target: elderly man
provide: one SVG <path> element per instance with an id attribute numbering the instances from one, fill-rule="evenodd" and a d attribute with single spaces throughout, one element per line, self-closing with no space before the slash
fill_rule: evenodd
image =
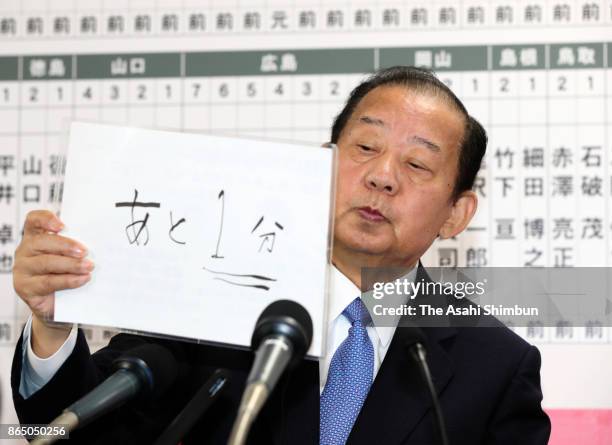
<path id="1" fill-rule="evenodd" d="M 404 328 L 376 326 L 360 298 L 362 267 L 414 267 L 436 238 L 451 238 L 465 229 L 477 209 L 477 199 L 471 188 L 485 151 L 487 135 L 452 92 L 429 71 L 407 67 L 395 67 L 379 71 L 355 89 L 333 125 L 331 140 L 339 146 L 339 155 L 333 251 L 333 271 L 326 356 L 317 363 L 304 361 L 283 378 L 252 429 L 249 441 L 256 444 L 433 444 L 436 439 L 430 397 L 404 347 Z M 125 407 L 73 435 L 84 443 L 151 443 L 216 367 L 228 368 L 233 376 L 233 386 L 194 428 L 182 443 L 222 443 L 226 441 L 252 358 L 249 353 L 207 346 L 121 334 L 113 338 L 107 347 L 90 356 L 84 336 L 76 328 L 51 326 L 44 320 L 53 311 L 54 291 L 81 286 L 89 280 L 93 267 L 82 244 L 59 235 L 63 224 L 49 212 L 31 212 L 26 220 L 24 238 L 16 253 L 14 288 L 33 313 L 18 343 L 13 366 L 12 382 L 17 413 L 23 423 L 46 423 L 59 414 L 61 410 L 109 375 L 112 358 L 142 342 L 158 342 L 170 349 L 181 365 L 181 376 L 170 394 L 149 407 Z M 495 328 L 425 328 L 432 372 L 452 444 L 547 444 L 551 425 L 540 405 L 542 397 L 539 379 L 540 356 L 537 350 L 502 326 Z M 420 277 L 428 277 L 421 266 L 415 269 Z"/>

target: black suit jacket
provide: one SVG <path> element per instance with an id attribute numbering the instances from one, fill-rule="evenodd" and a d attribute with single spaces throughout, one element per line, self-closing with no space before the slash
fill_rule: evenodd
<path id="1" fill-rule="evenodd" d="M 17 344 L 12 369 L 13 399 L 21 423 L 47 423 L 57 416 L 63 409 L 94 387 L 110 374 L 112 361 L 123 352 L 145 342 L 160 343 L 169 349 L 180 364 L 180 375 L 172 389 L 162 399 L 144 406 L 128 405 L 73 434 L 70 443 L 103 444 L 151 444 L 216 368 L 225 368 L 230 372 L 231 384 L 184 440 L 182 444 L 226 444 L 253 355 L 249 352 L 184 342 L 125 334 L 116 335 L 107 347 L 91 355 L 83 334 L 80 329 L 75 349 L 50 382 L 25 401 L 19 393 L 22 359 L 21 338 Z M 447 425 L 451 445 L 542 445 L 548 443 L 551 422 L 541 408 L 540 357 L 538 350 L 498 323 L 487 321 L 497 327 L 447 327 L 423 328 L 427 341 L 428 360 Z M 437 444 L 431 399 L 416 366 L 404 348 L 406 330 L 399 326 L 347 442 L 351 445 Z M 319 438 L 319 382 L 318 361 L 304 360 L 282 378 L 251 431 L 249 444 L 317 445 Z"/>

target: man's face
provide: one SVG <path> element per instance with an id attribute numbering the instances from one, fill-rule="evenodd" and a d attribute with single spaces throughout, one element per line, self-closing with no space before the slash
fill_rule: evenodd
<path id="1" fill-rule="evenodd" d="M 339 158 L 335 215 L 334 257 L 338 259 L 343 255 L 365 256 L 372 265 L 385 266 L 414 264 L 433 242 L 450 214 L 453 204 L 451 198 L 456 177 L 460 144 L 464 131 L 464 117 L 442 99 L 426 93 L 417 93 L 400 86 L 382 86 L 371 91 L 360 101 L 338 139 Z"/>

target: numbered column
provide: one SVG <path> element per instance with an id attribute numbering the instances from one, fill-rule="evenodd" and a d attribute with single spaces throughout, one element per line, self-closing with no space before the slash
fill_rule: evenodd
<path id="1" fill-rule="evenodd" d="M 602 228 L 604 215 L 603 164 L 604 128 L 603 69 L 603 49 L 601 45 L 560 45 L 550 45 L 549 104 L 550 126 L 550 138 L 552 151 L 551 218 L 553 225 L 551 235 L 551 265 L 558 267 L 603 265 L 605 261 L 605 251 Z M 603 237 L 593 243 L 593 237 Z"/>
<path id="2" fill-rule="evenodd" d="M 578 217 L 579 202 L 581 198 L 579 184 L 577 183 L 579 155 L 579 143 L 577 131 L 576 73 L 573 68 L 576 62 L 574 49 L 563 45 L 550 45 L 548 49 L 549 66 L 548 79 L 549 141 L 551 149 L 549 221 L 551 225 L 549 233 L 550 256 L 549 267 L 574 267 L 580 265 L 577 261 Z M 577 334 L 576 328 L 566 319 L 558 318 L 550 329 L 549 340 L 554 343 L 576 342 Z"/>
<path id="3" fill-rule="evenodd" d="M 171 77 L 159 78 L 155 80 L 156 96 L 156 104 L 155 121 L 154 123 L 157 128 L 179 130 L 182 128 L 182 111 L 181 100 L 183 96 L 184 81 L 180 77 L 178 73 L 175 77 Z"/>
<path id="4" fill-rule="evenodd" d="M 202 118 L 206 118 L 208 114 L 208 126 L 210 131 L 226 134 L 236 134 L 238 126 L 238 115 L 237 102 L 239 95 L 238 76 L 248 74 L 241 59 L 244 52 L 226 52 L 190 53 L 186 54 L 186 72 L 188 89 L 202 99 L 206 93 L 207 101 Z M 191 78 L 205 78 L 205 83 Z M 193 118 L 186 115 L 186 122 L 191 122 Z M 195 103 L 203 103 L 198 99 L 193 99 Z M 203 86 L 207 86 L 207 91 L 202 91 Z"/>
<path id="5" fill-rule="evenodd" d="M 292 138 L 297 141 L 319 143 L 322 141 L 328 141 L 330 138 L 329 133 L 325 138 L 321 138 L 321 130 L 319 127 L 319 111 L 321 90 L 320 88 L 318 76 L 314 74 L 305 75 L 299 74 L 294 77 L 294 95 L 293 108 L 295 117 L 294 121 Z"/>
<path id="6" fill-rule="evenodd" d="M 0 286 L 4 289 L 12 289 L 12 271 L 15 249 L 19 240 L 19 234 L 21 226 L 18 216 L 18 203 L 17 198 L 18 180 L 19 128 L 20 91 L 18 84 L 19 74 L 17 57 L 1 57 L 0 62 Z M 14 344 L 16 305 L 16 297 L 12 291 L 1 293 L 0 298 L 0 305 L 3 309 L 0 315 L 0 345 L 8 346 Z"/>
<path id="7" fill-rule="evenodd" d="M 127 125 L 128 121 L 129 96 L 128 79 L 106 76 L 100 80 L 101 90 L 101 121 L 105 123 L 123 125 Z M 110 74 L 113 74 L 111 70 Z"/>
<path id="8" fill-rule="evenodd" d="M 319 130 L 319 138 L 326 141 L 329 139 L 330 129 L 336 116 L 339 114 L 349 91 L 348 83 L 344 75 L 340 74 L 322 74 L 318 76 L 319 101 L 319 120 L 318 124 Z"/>
<path id="9" fill-rule="evenodd" d="M 238 111 L 237 107 L 238 87 L 237 77 L 231 74 L 219 76 L 213 76 L 209 78 L 210 86 L 210 127 L 211 131 L 227 135 L 236 135 L 237 131 L 237 121 Z"/>
<path id="10" fill-rule="evenodd" d="M 155 53 L 153 54 L 132 54 L 124 56 L 128 65 L 128 95 L 129 101 L 128 120 L 131 125 L 153 128 L 158 121 L 157 116 L 159 111 L 160 121 L 168 121 L 176 127 L 180 117 L 174 101 L 180 97 L 180 81 L 181 70 L 180 53 Z M 160 100 L 163 106 L 160 111 Z M 171 120 L 173 114 L 177 117 Z M 171 107 L 169 114 L 167 107 Z"/>
<path id="11" fill-rule="evenodd" d="M 74 116 L 76 120 L 95 122 L 99 122 L 102 117 L 101 109 L 102 101 L 102 79 L 109 77 L 110 67 L 106 66 L 106 58 L 102 55 L 80 55 L 76 57 L 76 78 L 74 82 Z"/>
<path id="12" fill-rule="evenodd" d="M 23 61 L 23 81 L 21 85 L 22 107 L 20 119 L 20 131 L 21 141 L 19 165 L 20 184 L 19 185 L 20 211 L 19 220 L 24 222 L 27 212 L 41 208 L 44 204 L 44 190 L 43 165 L 45 157 L 47 118 L 47 81 L 49 77 L 49 57 L 25 57 Z"/>
<path id="13" fill-rule="evenodd" d="M 70 122 L 73 118 L 74 104 L 74 86 L 72 77 L 74 56 L 54 56 L 49 59 L 49 78 L 47 82 L 47 105 L 45 157 L 43 163 L 43 184 L 42 197 L 44 201 L 44 206 L 59 213 L 63 191 L 63 180 Z"/>
<path id="14" fill-rule="evenodd" d="M 183 129 L 187 131 L 206 131 L 210 130 L 211 115 L 210 106 L 210 79 L 206 75 L 206 64 L 200 53 L 185 53 L 185 64 L 183 96 Z"/>
<path id="15" fill-rule="evenodd" d="M 265 94 L 266 98 L 265 103 L 265 118 L 264 127 L 266 136 L 272 138 L 285 140 L 289 140 L 293 134 L 294 116 L 294 112 L 292 104 L 294 95 L 294 81 L 293 76 L 281 75 L 264 76 Z"/>
<path id="16" fill-rule="evenodd" d="M 519 263 L 520 253 L 520 245 L 517 241 L 517 230 L 522 201 L 524 197 L 523 180 L 520 164 L 520 141 L 519 137 L 520 127 L 519 73 L 514 49 L 506 46 L 493 46 L 491 50 L 492 61 L 491 88 L 492 105 L 491 110 L 490 139 L 487 155 L 487 164 L 492 170 L 491 217 L 492 230 L 491 253 L 491 266 L 513 266 Z"/>
<path id="17" fill-rule="evenodd" d="M 610 170 L 605 166 L 604 153 L 606 140 L 605 135 L 605 79 L 603 43 L 585 43 L 575 46 L 577 60 L 575 81 L 577 109 L 578 171 L 581 196 L 578 209 L 578 231 L 577 260 L 581 267 L 603 267 L 606 263 L 607 257 L 605 225 L 606 219 L 606 197 L 610 189 L 605 187 L 607 174 Z"/>
<path id="18" fill-rule="evenodd" d="M 238 133 L 242 136 L 249 136 L 260 137 L 265 136 L 265 126 L 266 116 L 265 112 L 266 96 L 266 81 L 264 77 L 259 75 L 242 75 L 237 78 L 238 89 L 237 106 L 238 104 L 237 117 L 237 123 Z"/>
<path id="19" fill-rule="evenodd" d="M 520 45 L 511 47 L 515 54 L 517 63 L 519 96 L 519 121 L 520 127 L 518 160 L 521 172 L 520 185 L 522 198 L 516 227 L 517 237 L 520 243 L 520 265 L 526 267 L 539 267 L 546 266 L 548 261 L 548 245 L 545 232 L 548 228 L 548 210 L 549 189 L 548 164 L 551 160 L 548 145 L 547 112 L 547 80 L 545 49 L 544 45 Z"/>

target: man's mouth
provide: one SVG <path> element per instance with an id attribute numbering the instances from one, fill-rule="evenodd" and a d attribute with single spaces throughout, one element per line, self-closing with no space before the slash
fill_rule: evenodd
<path id="1" fill-rule="evenodd" d="M 357 209 L 361 217 L 368 221 L 375 222 L 381 222 L 386 220 L 386 219 L 381 212 L 373 208 L 369 207 L 361 207 Z"/>

